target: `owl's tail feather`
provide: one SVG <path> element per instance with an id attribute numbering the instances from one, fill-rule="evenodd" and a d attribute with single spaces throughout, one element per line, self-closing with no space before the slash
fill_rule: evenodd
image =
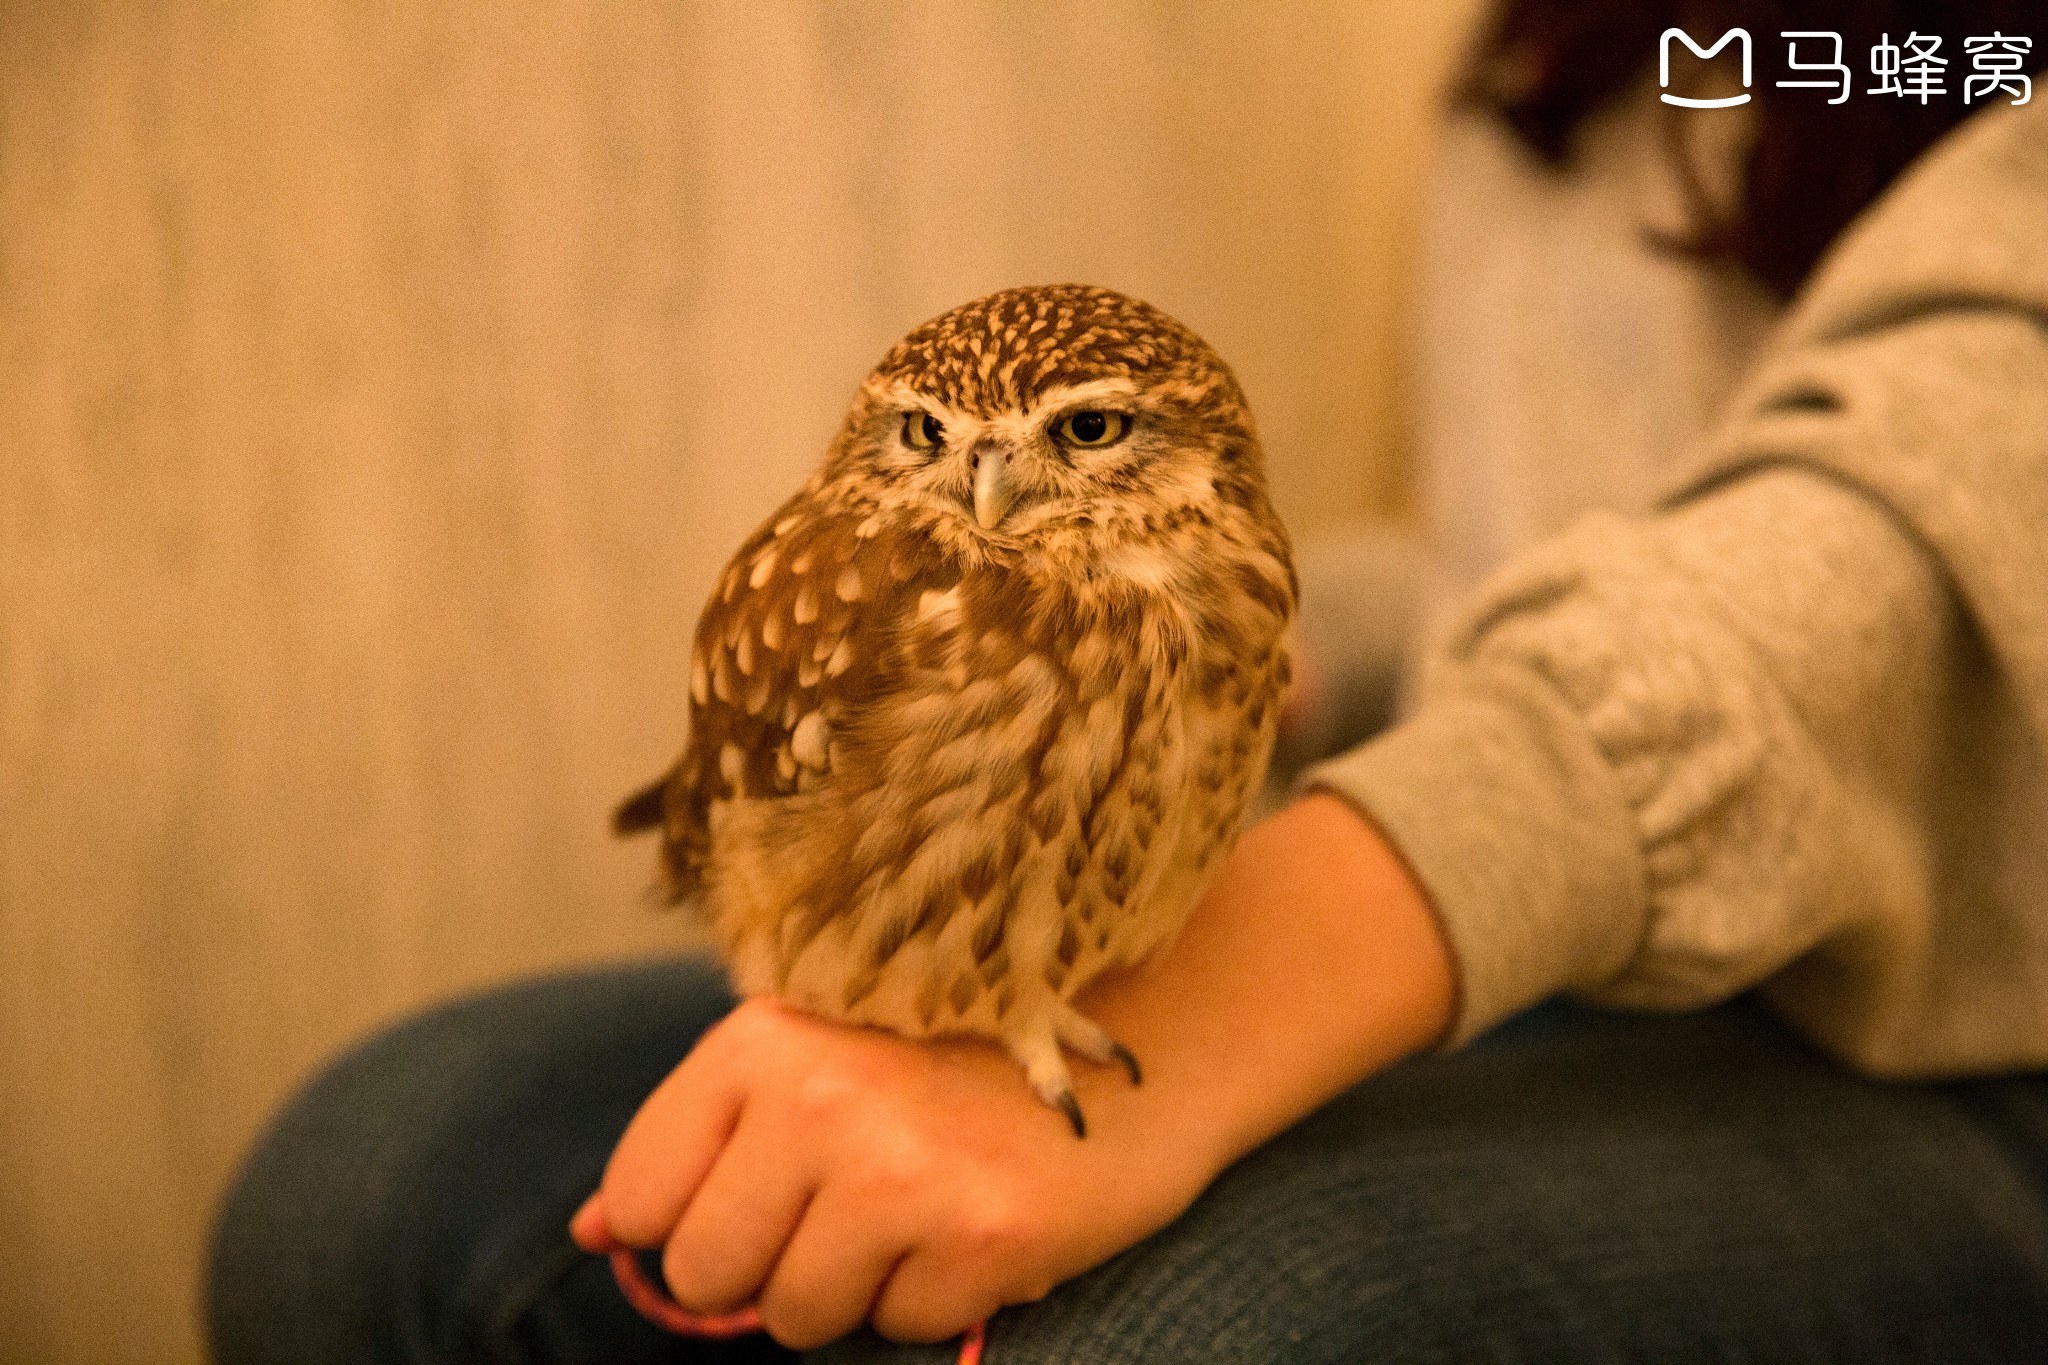
<path id="1" fill-rule="evenodd" d="M 678 906 L 694 897 L 702 886 L 708 839 L 700 809 L 693 820 L 687 808 L 675 813 L 678 818 L 672 823 L 669 802 L 675 775 L 673 771 L 629 795 L 613 812 L 612 825 L 617 836 L 628 837 L 659 829 L 663 834 L 661 853 L 663 874 L 651 891 L 659 903 Z"/>
<path id="2" fill-rule="evenodd" d="M 666 822 L 666 794 L 670 779 L 667 773 L 629 796 L 615 809 L 612 818 L 613 831 L 619 836 L 626 837 L 663 827 Z"/>

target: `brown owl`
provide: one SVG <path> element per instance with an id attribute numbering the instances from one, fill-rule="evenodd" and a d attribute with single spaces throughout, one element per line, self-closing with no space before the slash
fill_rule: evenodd
<path id="1" fill-rule="evenodd" d="M 959 307 L 908 334 L 864 381 L 820 470 L 738 550 L 702 615 L 691 662 L 689 743 L 671 772 L 620 806 L 620 833 L 660 827 L 670 896 L 700 901 L 739 991 L 915 1037 L 962 1033 L 996 1038 L 1019 1060 L 1036 1092 L 1085 1132 L 1061 1048 L 1138 1073 L 1137 1061 L 1071 1003 L 1100 972 L 1140 961 L 1175 935 L 1225 852 L 1266 769 L 1289 665 L 1283 637 L 1297 596 L 1287 537 L 1269 502 L 1253 420 L 1232 371 L 1199 337 L 1149 305 L 1103 288 L 1055 286 L 1005 290 Z"/>

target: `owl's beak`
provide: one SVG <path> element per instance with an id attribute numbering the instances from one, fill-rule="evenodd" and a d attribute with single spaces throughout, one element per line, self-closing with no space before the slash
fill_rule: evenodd
<path id="1" fill-rule="evenodd" d="M 975 451 L 972 488 L 975 519 L 982 530 L 992 529 L 999 524 L 1016 499 L 1018 489 L 1010 476 L 1008 456 L 1000 447 L 986 446 Z"/>

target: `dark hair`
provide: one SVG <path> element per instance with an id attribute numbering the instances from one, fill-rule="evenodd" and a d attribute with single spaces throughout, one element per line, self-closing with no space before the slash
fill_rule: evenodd
<path id="1" fill-rule="evenodd" d="M 1923 150 L 1982 104 L 1963 105 L 1964 38 L 2000 33 L 2042 39 L 2023 25 L 2043 12 L 2032 0 L 1574 0 L 1503 0 L 1468 69 L 1460 99 L 1498 114 L 1532 150 L 1555 167 L 1568 165 L 1574 134 L 1584 120 L 1632 90 L 1656 64 L 1660 35 L 1672 25 L 1705 41 L 1739 25 L 1752 34 L 1762 59 L 1787 29 L 1840 32 L 1856 90 L 1846 104 L 1829 106 L 1823 90 L 1780 90 L 1760 72 L 1752 89 L 1757 122 L 1736 205 L 1711 203 L 1679 137 L 1666 138 L 1691 204 L 1693 224 L 1684 239 L 1666 244 L 1696 257 L 1737 263 L 1780 297 L 1791 297 L 1835 236 Z M 1887 33 L 1895 44 L 1914 31 L 1942 36 L 1948 93 L 1931 101 L 1866 94 L 1869 47 Z M 1658 104 L 1665 117 L 1683 117 L 1685 111 Z M 2046 53 L 2035 51 L 2027 65 L 2036 69 Z"/>

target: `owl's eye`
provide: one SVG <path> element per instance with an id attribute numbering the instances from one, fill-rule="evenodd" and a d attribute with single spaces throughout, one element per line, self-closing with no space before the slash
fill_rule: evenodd
<path id="1" fill-rule="evenodd" d="M 1114 444 L 1126 434 L 1129 428 L 1129 417 L 1123 413 L 1090 409 L 1067 414 L 1056 424 L 1055 433 L 1060 440 L 1071 446 L 1082 448 L 1100 448 Z"/>
<path id="2" fill-rule="evenodd" d="M 925 450 L 935 448 L 943 438 L 944 427 L 932 414 L 913 411 L 905 414 L 902 435 L 903 444 L 916 449 Z"/>

